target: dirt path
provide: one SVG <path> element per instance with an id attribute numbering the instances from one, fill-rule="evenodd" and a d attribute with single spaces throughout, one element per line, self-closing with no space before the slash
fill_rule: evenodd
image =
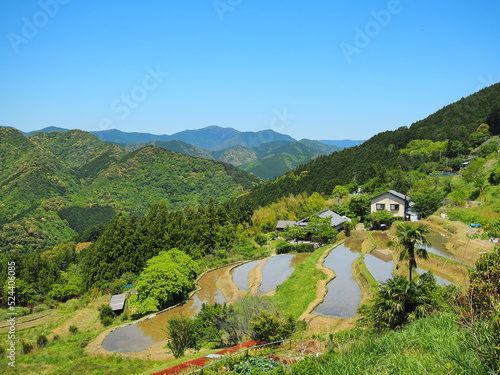
<path id="1" fill-rule="evenodd" d="M 232 270 L 240 265 L 245 263 L 240 263 L 226 270 L 226 271 L 216 282 L 216 286 L 223 294 L 227 304 L 230 304 L 234 302 L 238 299 L 244 296 L 247 292 L 239 290 L 239 289 L 233 281 L 232 278 Z"/>
<path id="2" fill-rule="evenodd" d="M 269 258 L 265 258 L 265 259 L 250 271 L 248 276 L 250 288 L 249 291 L 250 295 L 254 296 L 257 295 L 259 287 L 260 287 L 262 280 L 262 269 Z"/>

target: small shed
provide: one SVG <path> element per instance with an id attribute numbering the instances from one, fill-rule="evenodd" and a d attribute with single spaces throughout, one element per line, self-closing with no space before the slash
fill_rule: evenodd
<path id="1" fill-rule="evenodd" d="M 126 292 L 122 294 L 112 295 L 110 302 L 110 306 L 113 311 L 114 312 L 118 314 L 122 313 L 123 312 L 126 298 Z"/>

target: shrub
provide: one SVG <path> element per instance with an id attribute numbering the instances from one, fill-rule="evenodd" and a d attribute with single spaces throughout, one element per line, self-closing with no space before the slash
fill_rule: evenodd
<path id="1" fill-rule="evenodd" d="M 79 347 L 81 348 L 85 348 L 89 343 L 91 340 L 91 338 L 88 338 L 84 340 L 79 343 Z"/>
<path id="2" fill-rule="evenodd" d="M 78 331 L 78 327 L 74 325 L 70 325 L 69 330 L 69 332 L 73 334 L 73 335 L 77 333 Z"/>
<path id="3" fill-rule="evenodd" d="M 260 246 L 262 246 L 266 244 L 267 243 L 267 239 L 266 235 L 262 234 L 263 233 L 258 233 L 254 238 L 255 242 Z"/>
<path id="4" fill-rule="evenodd" d="M 23 341 L 21 341 L 21 348 L 22 354 L 29 354 L 33 349 L 33 345 L 31 343 Z"/>
<path id="5" fill-rule="evenodd" d="M 197 339 L 195 327 L 193 322 L 190 318 L 183 316 L 176 317 L 174 316 L 168 320 L 167 325 L 168 323 L 167 329 L 169 337 L 169 340 L 167 344 L 168 347 L 176 358 L 182 357 L 188 348 L 197 348 Z"/>
<path id="6" fill-rule="evenodd" d="M 103 304 L 105 305 L 101 305 L 98 309 L 100 312 L 99 318 L 101 322 L 104 326 L 108 326 L 112 324 L 115 315 L 112 309 L 108 304 Z"/>
<path id="7" fill-rule="evenodd" d="M 106 327 L 111 325 L 113 322 L 113 318 L 108 316 L 105 317 L 101 319 L 101 323 Z"/>
<path id="8" fill-rule="evenodd" d="M 290 244 L 284 241 L 280 242 L 276 247 L 277 254 L 283 254 L 291 252 L 298 253 L 311 253 L 315 250 L 312 244 L 300 244 L 298 245 Z"/>
<path id="9" fill-rule="evenodd" d="M 41 312 L 48 309 L 49 307 L 45 304 L 38 304 L 40 305 L 36 305 L 33 309 L 33 312 L 36 313 Z"/>
<path id="10" fill-rule="evenodd" d="M 38 336 L 37 341 L 37 346 L 40 348 L 42 348 L 46 346 L 48 342 L 48 341 L 47 337 L 43 334 L 42 334 Z"/>
<path id="11" fill-rule="evenodd" d="M 253 335 L 255 340 L 267 342 L 272 342 L 289 338 L 294 331 L 295 331 L 296 325 L 295 321 L 291 315 L 283 316 L 277 312 L 261 311 L 255 315 L 251 321 L 251 328 L 254 332 Z"/>
<path id="12" fill-rule="evenodd" d="M 52 339 L 54 342 L 59 340 L 60 338 L 60 336 L 56 334 L 52 337 L 54 338 Z"/>

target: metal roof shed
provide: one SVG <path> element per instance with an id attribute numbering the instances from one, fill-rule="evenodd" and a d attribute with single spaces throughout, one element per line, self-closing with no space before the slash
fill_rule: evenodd
<path id="1" fill-rule="evenodd" d="M 110 307 L 111 307 L 113 311 L 122 311 L 124 308 L 124 306 L 126 298 L 126 293 L 122 293 L 124 294 L 120 294 L 114 295 L 112 296 L 110 302 Z"/>

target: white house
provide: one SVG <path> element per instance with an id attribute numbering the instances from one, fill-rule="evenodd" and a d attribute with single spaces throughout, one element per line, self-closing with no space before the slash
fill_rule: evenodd
<path id="1" fill-rule="evenodd" d="M 393 213 L 397 217 L 402 217 L 406 220 L 411 221 L 418 221 L 418 214 L 412 211 L 413 202 L 411 202 L 411 198 L 403 194 L 397 192 L 393 190 L 389 190 L 372 198 L 371 201 L 370 212 L 373 213 L 379 211 L 386 210 Z"/>

